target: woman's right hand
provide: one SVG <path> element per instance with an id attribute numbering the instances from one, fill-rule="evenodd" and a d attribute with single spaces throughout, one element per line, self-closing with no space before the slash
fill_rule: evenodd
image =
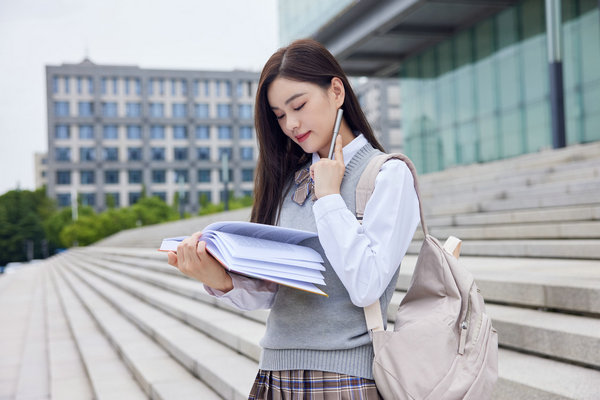
<path id="1" fill-rule="evenodd" d="M 168 254 L 168 263 L 178 268 L 184 274 L 199 281 L 212 288 L 223 292 L 227 292 L 234 288 L 231 277 L 216 259 L 206 251 L 206 243 L 199 240 L 202 232 L 197 232 L 180 243 L 177 248 L 177 253 L 170 251 Z"/>

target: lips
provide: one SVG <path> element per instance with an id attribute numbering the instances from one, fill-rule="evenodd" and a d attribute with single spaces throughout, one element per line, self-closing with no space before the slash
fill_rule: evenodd
<path id="1" fill-rule="evenodd" d="M 311 132 L 312 131 L 309 131 L 305 133 L 297 136 L 295 137 L 298 142 L 300 143 L 306 140 L 309 136 Z"/>

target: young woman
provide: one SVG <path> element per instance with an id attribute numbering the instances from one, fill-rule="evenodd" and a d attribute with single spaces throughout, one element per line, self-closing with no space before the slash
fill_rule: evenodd
<path id="1" fill-rule="evenodd" d="M 379 399 L 372 375 L 373 351 L 362 308 L 379 300 L 384 316 L 392 296 L 400 264 L 419 222 L 419 209 L 411 173 L 403 162 L 395 160 L 385 163 L 378 174 L 373 194 L 366 206 L 362 226 L 355 216 L 355 188 L 362 172 L 371 158 L 382 151 L 339 64 L 323 46 L 312 40 L 298 40 L 273 54 L 264 67 L 260 78 L 255 107 L 255 126 L 259 143 L 259 155 L 254 188 L 255 198 L 251 221 L 317 232 L 319 237 L 302 242 L 321 253 L 325 261 L 326 297 L 226 272 L 206 251 L 204 242 L 198 242 L 200 231 L 179 245 L 177 253 L 169 253 L 169 263 L 179 268 L 182 272 L 203 282 L 208 292 L 237 307 L 244 309 L 270 308 L 259 369 L 249 399 L 310 398 Z M 336 142 L 333 160 L 327 159 L 338 108 L 344 109 L 343 119 Z"/>

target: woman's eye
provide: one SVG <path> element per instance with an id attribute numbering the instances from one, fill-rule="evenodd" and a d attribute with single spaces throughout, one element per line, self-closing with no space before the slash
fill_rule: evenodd
<path id="1" fill-rule="evenodd" d="M 303 103 L 303 104 L 296 108 L 293 109 L 296 111 L 298 111 L 303 108 L 303 106 L 307 103 Z"/>
<path id="2" fill-rule="evenodd" d="M 277 116 L 276 114 L 276 119 L 278 120 L 282 119 L 285 115 L 286 114 L 284 114 Z"/>

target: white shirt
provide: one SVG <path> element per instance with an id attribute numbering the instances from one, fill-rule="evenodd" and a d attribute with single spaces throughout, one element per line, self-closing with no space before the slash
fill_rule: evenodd
<path id="1" fill-rule="evenodd" d="M 351 300 L 356 306 L 365 307 L 376 301 L 384 292 L 406 252 L 419 222 L 419 208 L 412 175 L 406 164 L 399 160 L 391 160 L 383 164 L 376 178 L 374 192 L 365 207 L 362 226 L 339 194 L 326 195 L 314 202 L 313 208 L 319 240 L 332 267 L 349 293 Z M 205 286 L 207 292 L 236 307 L 245 310 L 271 308 L 278 285 L 271 282 L 249 278 L 231 273 L 234 288 L 226 293 Z M 346 167 L 351 159 L 367 142 L 362 133 L 342 149 Z M 320 160 L 318 153 L 313 153 L 312 164 Z"/>

